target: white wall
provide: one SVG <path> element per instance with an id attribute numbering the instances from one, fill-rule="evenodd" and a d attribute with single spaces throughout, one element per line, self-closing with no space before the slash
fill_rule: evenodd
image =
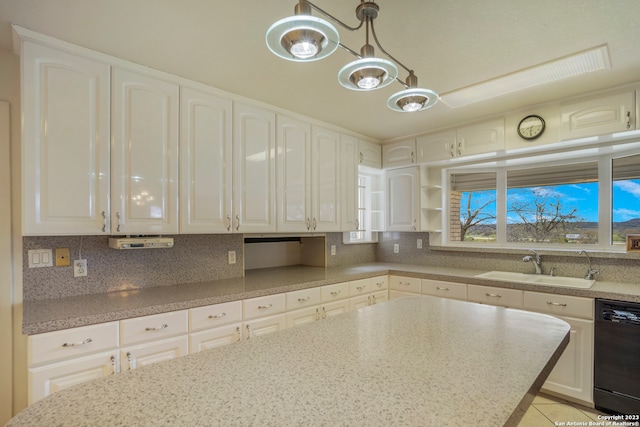
<path id="1" fill-rule="evenodd" d="M 21 333 L 22 321 L 22 246 L 20 216 L 20 101 L 19 60 L 18 56 L 8 51 L 0 49 L 0 101 L 7 101 L 9 109 L 9 122 L 0 122 L 0 358 L 3 362 L 0 366 L 0 425 L 4 425 L 6 421 L 26 406 L 26 337 Z M 7 139 L 7 125 L 10 125 Z"/>

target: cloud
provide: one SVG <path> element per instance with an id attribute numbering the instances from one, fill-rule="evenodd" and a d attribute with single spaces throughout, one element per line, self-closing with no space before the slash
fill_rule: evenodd
<path id="1" fill-rule="evenodd" d="M 640 198 L 640 181 L 614 181 L 613 185 L 620 190 L 631 194 L 636 197 Z"/>
<path id="2" fill-rule="evenodd" d="M 638 218 L 640 217 L 640 211 L 622 208 L 613 210 L 614 222 L 620 222 Z"/>

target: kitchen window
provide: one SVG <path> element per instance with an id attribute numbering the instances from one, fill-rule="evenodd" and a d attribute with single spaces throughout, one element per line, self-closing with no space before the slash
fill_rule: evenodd
<path id="1" fill-rule="evenodd" d="M 600 149 L 606 154 L 594 155 L 591 149 L 582 159 L 578 152 L 559 154 L 543 157 L 505 161 L 503 166 L 474 165 L 447 170 L 448 182 L 448 220 L 445 244 L 466 246 L 543 247 L 576 247 L 620 250 L 628 234 L 640 234 L 640 154 L 616 149 Z"/>

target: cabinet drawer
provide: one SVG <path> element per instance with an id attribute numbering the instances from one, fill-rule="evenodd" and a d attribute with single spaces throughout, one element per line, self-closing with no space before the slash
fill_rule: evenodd
<path id="1" fill-rule="evenodd" d="M 317 287 L 297 291 L 287 292 L 286 297 L 286 310 L 294 310 L 320 304 L 321 300 L 321 289 Z"/>
<path id="2" fill-rule="evenodd" d="M 496 287 L 491 287 L 476 285 L 468 285 L 467 292 L 468 300 L 492 305 L 516 308 L 523 308 L 523 291 Z"/>
<path id="3" fill-rule="evenodd" d="M 448 298 L 465 300 L 467 297 L 467 288 L 466 284 L 426 279 L 422 279 L 422 294 L 427 295 Z"/>
<path id="4" fill-rule="evenodd" d="M 126 345 L 153 340 L 161 339 L 180 334 L 186 334 L 188 331 L 188 310 L 171 312 L 124 320 L 120 322 L 121 340 L 121 345 Z"/>
<path id="5" fill-rule="evenodd" d="M 371 279 L 359 279 L 361 280 L 356 280 L 349 282 L 349 294 L 351 297 L 365 294 L 371 291 Z"/>
<path id="6" fill-rule="evenodd" d="M 242 321 L 242 301 L 234 301 L 230 302 L 189 309 L 189 330 L 192 331 L 216 327 Z"/>
<path id="7" fill-rule="evenodd" d="M 260 317 L 267 316 L 284 312 L 286 304 L 285 299 L 285 293 L 278 294 L 248 299 L 243 301 L 243 313 L 244 319 L 252 319 Z"/>
<path id="8" fill-rule="evenodd" d="M 29 366 L 35 365 L 40 363 L 79 356 L 118 347 L 119 342 L 118 333 L 118 321 L 114 322 L 92 325 L 58 331 L 29 336 L 29 358 L 28 362 Z"/>
<path id="9" fill-rule="evenodd" d="M 557 315 L 590 319 L 594 319 L 594 299 L 590 298 L 578 297 L 526 291 L 524 293 L 524 308 L 527 310 L 535 311 Z"/>
<path id="10" fill-rule="evenodd" d="M 389 280 L 388 276 L 381 276 L 377 277 L 374 277 L 370 279 L 371 285 L 371 292 L 375 292 L 388 289 L 388 286 Z"/>
<path id="11" fill-rule="evenodd" d="M 421 279 L 417 278 L 406 277 L 396 276 L 390 276 L 389 281 L 389 288 L 395 290 L 412 293 L 421 294 Z"/>
<path id="12" fill-rule="evenodd" d="M 330 285 L 326 285 L 321 287 L 321 300 L 324 304 L 324 302 L 334 301 L 342 299 L 349 297 L 349 282 L 339 283 Z"/>

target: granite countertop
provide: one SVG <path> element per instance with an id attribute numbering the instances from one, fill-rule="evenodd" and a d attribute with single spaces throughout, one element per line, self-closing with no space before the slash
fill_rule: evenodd
<path id="1" fill-rule="evenodd" d="M 60 391 L 28 407 L 9 422 L 7 426 L 28 426 L 41 425 L 74 426 L 132 425 L 139 426 L 171 425 L 176 426 L 302 426 L 385 426 L 394 425 L 465 426 L 516 426 L 568 343 L 570 327 L 567 323 L 552 316 L 440 298 L 402 298 L 347 313 L 317 322 L 103 378 Z"/>
<path id="2" fill-rule="evenodd" d="M 30 335 L 92 324 L 124 319 L 267 295 L 388 274 L 395 274 L 413 277 L 527 290 L 593 298 L 603 298 L 626 301 L 640 302 L 640 288 L 639 284 L 606 282 L 597 281 L 591 288 L 586 289 L 504 282 L 475 278 L 484 271 L 401 264 L 371 263 L 367 264 L 330 268 L 297 266 L 246 271 L 246 277 L 198 283 L 156 287 L 74 297 L 29 301 L 23 302 L 23 333 Z"/>

